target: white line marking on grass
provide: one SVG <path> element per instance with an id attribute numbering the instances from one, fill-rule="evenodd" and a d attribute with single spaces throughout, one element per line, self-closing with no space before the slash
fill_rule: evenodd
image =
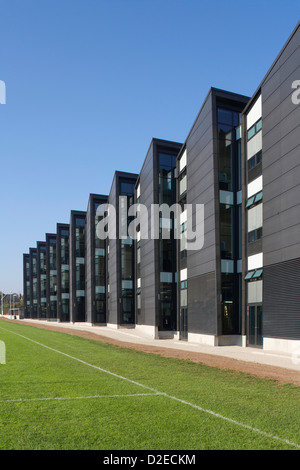
<path id="1" fill-rule="evenodd" d="M 199 411 L 209 414 L 215 417 L 236 425 L 243 428 L 259 434 L 271 439 L 284 443 L 297 448 L 300 448 L 300 445 L 291 441 L 268 433 L 259 429 L 235 420 L 199 406 L 163 392 L 161 392 L 153 388 L 130 379 L 102 368 L 86 362 L 80 359 L 63 352 L 50 347 L 44 344 L 38 342 L 32 339 L 22 335 L 6 329 L 0 327 L 0 329 L 7 331 L 52 351 L 65 356 L 69 358 L 77 361 L 85 365 L 120 379 L 131 383 L 148 390 L 152 392 L 156 395 L 160 395 L 168 398 L 198 410 Z"/>
<path id="2" fill-rule="evenodd" d="M 25 398 L 13 399 L 8 399 L 0 400 L 0 403 L 21 402 L 47 401 L 56 400 L 73 400 L 88 399 L 111 398 L 135 397 L 138 396 L 160 396 L 160 394 L 158 393 L 137 393 L 135 394 L 130 394 L 108 395 L 100 395 L 90 396 L 68 397 L 53 397 L 33 398 L 29 399 Z"/>

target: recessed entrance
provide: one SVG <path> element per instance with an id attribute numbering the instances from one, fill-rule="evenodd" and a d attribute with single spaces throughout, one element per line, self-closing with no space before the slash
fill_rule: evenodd
<path id="1" fill-rule="evenodd" d="M 248 344 L 252 346 L 262 347 L 263 343 L 263 333 L 262 329 L 263 313 L 262 305 L 254 305 L 249 307 L 249 327 L 248 340 Z"/>

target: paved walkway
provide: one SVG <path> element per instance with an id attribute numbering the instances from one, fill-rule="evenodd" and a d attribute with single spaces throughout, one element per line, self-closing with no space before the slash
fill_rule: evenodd
<path id="1" fill-rule="evenodd" d="M 202 353 L 231 358 L 248 362 L 263 364 L 297 371 L 300 372 L 300 348 L 295 350 L 293 354 L 281 353 L 277 351 L 269 351 L 250 347 L 230 346 L 224 346 L 216 347 L 188 342 L 175 339 L 154 339 L 143 333 L 134 329 L 130 329 L 120 328 L 116 329 L 105 326 L 90 326 L 89 324 L 81 323 L 72 324 L 68 323 L 51 322 L 40 320 L 25 319 L 21 321 L 30 324 L 44 324 L 55 327 L 88 331 L 101 336 L 113 339 L 119 341 L 173 349 Z"/>

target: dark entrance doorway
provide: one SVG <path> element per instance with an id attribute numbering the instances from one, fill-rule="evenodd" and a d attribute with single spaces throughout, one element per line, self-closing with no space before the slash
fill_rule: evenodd
<path id="1" fill-rule="evenodd" d="M 179 331 L 180 335 L 178 339 L 187 341 L 188 337 L 188 320 L 187 307 L 183 307 L 185 308 L 181 308 L 180 313 L 180 327 Z"/>
<path id="2" fill-rule="evenodd" d="M 250 346 L 262 347 L 263 343 L 263 327 L 262 329 L 263 312 L 262 305 L 253 305 L 249 307 L 249 330 L 248 341 Z"/>

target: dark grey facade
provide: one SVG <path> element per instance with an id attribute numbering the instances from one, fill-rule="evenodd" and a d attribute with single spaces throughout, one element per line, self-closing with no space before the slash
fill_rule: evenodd
<path id="1" fill-rule="evenodd" d="M 57 224 L 57 237 L 56 254 L 57 276 L 57 321 L 66 322 L 70 321 L 70 273 L 69 258 L 70 254 L 69 243 L 70 231 L 69 224 Z"/>
<path id="2" fill-rule="evenodd" d="M 37 317 L 40 319 L 47 319 L 47 274 L 46 251 L 46 242 L 37 242 L 37 290 L 38 306 Z"/>
<path id="3" fill-rule="evenodd" d="M 70 275 L 70 322 L 86 322 L 85 305 L 85 227 L 86 211 L 80 211 L 72 210 L 70 216 L 70 230 L 69 247 L 70 253 L 69 257 Z"/>
<path id="4" fill-rule="evenodd" d="M 134 189 L 138 176 L 137 174 L 127 173 L 116 171 L 114 176 L 108 200 L 109 206 L 111 210 L 109 217 L 110 223 L 110 228 L 115 232 L 116 238 L 109 236 L 107 248 L 108 252 L 107 267 L 107 296 L 108 300 L 107 305 L 107 323 L 115 327 L 122 326 L 131 327 L 135 325 L 134 286 L 134 243 L 132 239 L 126 235 L 128 226 L 130 221 L 127 217 L 127 209 L 134 203 Z M 124 234 L 120 238 L 121 230 L 121 219 L 124 223 Z M 115 220 L 111 218 L 113 207 L 115 211 Z M 122 208 L 124 212 L 124 219 L 121 214 Z M 123 209 L 119 204 L 124 204 Z"/>
<path id="5" fill-rule="evenodd" d="M 30 284 L 31 280 L 30 271 L 30 259 L 29 254 L 23 254 L 23 302 L 24 314 L 24 318 L 30 318 Z"/>
<path id="6" fill-rule="evenodd" d="M 258 304 L 248 299 L 255 283 L 253 278 L 246 279 L 244 300 L 247 313 L 247 324 L 250 343 L 255 345 L 254 329 L 258 329 L 261 337 L 260 343 L 265 347 L 275 349 L 284 344 L 288 345 L 290 340 L 300 340 L 300 237 L 300 162 L 299 158 L 300 146 L 300 105 L 292 101 L 293 84 L 300 76 L 299 48 L 300 44 L 300 25 L 298 24 L 244 111 L 245 131 L 250 132 L 247 120 L 255 110 L 260 99 L 260 109 L 262 121 L 260 163 L 250 170 L 246 166 L 245 179 L 245 192 L 255 184 L 262 194 L 261 226 L 258 241 L 246 240 L 245 257 L 249 264 L 252 260 L 252 255 L 261 256 L 261 269 L 262 295 Z M 248 140 L 249 136 L 245 135 L 245 147 L 255 136 Z M 247 233 L 247 217 L 245 217 L 245 230 Z M 256 309 L 260 305 L 259 318 Z M 245 271 L 245 275 L 250 272 L 249 267 Z M 257 275 L 259 266 L 255 266 Z M 255 175 L 250 174 L 255 170 Z"/>
<path id="7" fill-rule="evenodd" d="M 103 215 L 97 213 L 97 209 L 102 205 L 107 205 L 108 197 L 104 195 L 90 194 L 86 216 L 85 235 L 85 257 L 86 293 L 85 297 L 86 301 L 86 321 L 92 324 L 106 324 L 106 304 L 107 282 L 106 284 L 107 272 L 106 266 L 107 262 L 107 253 L 106 240 L 100 239 L 97 234 L 97 224 L 103 219 Z"/>
<path id="8" fill-rule="evenodd" d="M 229 344 L 237 341 L 236 335 L 241 335 L 239 293 L 241 282 L 241 270 L 239 261 L 242 257 L 241 253 L 239 232 L 241 207 L 241 160 L 240 137 L 240 114 L 250 98 L 211 88 L 178 157 L 178 189 L 177 198 L 183 209 L 186 203 L 194 209 L 198 203 L 204 205 L 204 246 L 195 250 L 178 247 L 178 294 L 180 305 L 178 310 L 180 334 L 185 339 L 190 338 L 216 345 L 221 344 Z M 181 224 L 183 233 L 186 226 L 193 226 L 192 214 L 186 215 Z"/>
<path id="9" fill-rule="evenodd" d="M 47 297 L 47 320 L 57 320 L 57 278 L 56 255 L 56 243 L 57 241 L 55 232 L 54 234 L 46 233 L 46 253 L 47 275 L 46 279 L 47 281 L 46 287 Z"/>
<path id="10" fill-rule="evenodd" d="M 173 337 L 177 330 L 176 299 L 177 274 L 176 241 L 174 237 L 174 221 L 176 213 L 165 214 L 159 213 L 159 221 L 157 221 L 159 232 L 158 238 L 152 238 L 151 233 L 155 222 L 151 218 L 151 208 L 155 205 L 159 206 L 166 204 L 170 207 L 176 203 L 176 157 L 183 144 L 159 139 L 152 139 L 136 185 L 136 203 L 141 204 L 146 211 L 140 214 L 140 225 L 139 236 L 136 242 L 136 324 L 141 325 L 147 330 L 152 332 L 154 336 L 169 336 Z"/>
<path id="11" fill-rule="evenodd" d="M 37 249 L 35 248 L 30 248 L 29 251 L 29 259 L 30 281 L 30 318 L 36 319 L 38 314 L 38 309 L 37 286 Z"/>

